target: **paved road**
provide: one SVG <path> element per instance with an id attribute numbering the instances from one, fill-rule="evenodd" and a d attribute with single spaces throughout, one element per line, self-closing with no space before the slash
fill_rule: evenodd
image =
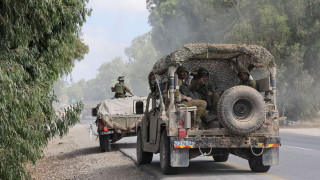
<path id="1" fill-rule="evenodd" d="M 300 135 L 289 133 L 281 133 L 282 145 L 280 148 L 280 165 L 272 166 L 268 173 L 252 173 L 249 168 L 247 160 L 242 159 L 232 155 L 230 156 L 228 161 L 224 163 L 217 163 L 213 161 L 211 157 L 202 156 L 191 160 L 189 167 L 179 169 L 179 174 L 172 176 L 166 176 L 161 173 L 159 161 L 159 155 L 154 155 L 151 165 L 144 165 L 140 167 L 145 170 L 155 175 L 161 179 L 207 179 L 211 178 L 218 179 L 247 179 L 290 179 L 294 180 L 309 179 L 320 179 L 320 136 L 312 136 Z M 129 138 L 124 138 L 118 142 L 116 144 L 123 153 L 135 161 L 136 161 L 135 148 L 136 137 L 127 137 Z"/>

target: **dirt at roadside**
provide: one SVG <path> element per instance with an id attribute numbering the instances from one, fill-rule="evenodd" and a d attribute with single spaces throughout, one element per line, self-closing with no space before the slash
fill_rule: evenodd
<path id="1" fill-rule="evenodd" d="M 96 180 L 117 179 L 129 180 L 134 179 L 155 179 L 155 177 L 140 170 L 140 168 L 135 165 L 132 160 L 125 156 L 115 148 L 110 152 L 106 152 L 102 153 L 99 148 L 99 142 L 95 138 L 89 139 L 89 125 L 77 125 L 71 129 L 67 136 L 62 139 L 56 138 L 50 141 L 48 145 L 44 150 L 44 158 L 37 162 L 36 166 L 29 166 L 28 168 L 31 173 L 34 180 L 47 180 L 76 179 L 88 180 L 92 179 Z"/>

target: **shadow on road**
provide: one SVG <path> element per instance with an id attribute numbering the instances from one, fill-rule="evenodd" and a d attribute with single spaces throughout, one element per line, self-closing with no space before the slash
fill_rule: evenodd
<path id="1" fill-rule="evenodd" d="M 76 158 L 81 156 L 85 156 L 93 154 L 104 153 L 109 153 L 107 152 L 102 152 L 99 146 L 95 147 L 91 147 L 79 149 L 66 153 L 60 152 L 61 154 L 56 157 L 61 160 L 67 159 L 74 158 Z M 118 148 L 116 146 L 112 145 L 111 147 L 111 151 L 118 151 Z"/>
<path id="2" fill-rule="evenodd" d="M 119 147 L 117 148 L 136 148 L 136 143 L 116 143 L 112 145 Z"/>
<path id="3" fill-rule="evenodd" d="M 218 175 L 221 174 L 238 174 L 240 173 L 245 174 L 249 173 L 250 174 L 252 173 L 251 170 L 247 169 L 240 169 L 236 167 L 229 165 L 225 163 L 216 162 L 212 161 L 214 160 L 205 162 L 203 161 L 193 161 L 191 160 L 188 168 L 182 168 L 178 170 L 183 174 L 187 175 L 203 173 L 210 174 Z"/>
<path id="4" fill-rule="evenodd" d="M 244 175 L 248 176 L 252 175 L 256 175 L 257 174 L 251 172 L 251 170 L 234 167 L 225 163 L 221 163 L 212 161 L 213 162 L 207 161 L 209 162 L 199 161 L 192 161 L 191 159 L 189 167 L 181 168 L 179 168 L 177 177 L 182 178 L 187 177 L 192 179 L 195 178 L 195 179 L 201 177 L 201 178 L 206 177 L 211 177 L 237 175 Z M 160 168 L 160 163 L 159 161 L 155 161 L 150 164 L 146 165 L 140 165 L 140 167 L 146 171 L 156 175 L 159 178 L 167 178 L 172 176 L 173 175 L 167 176 L 169 175 L 163 175 Z"/>

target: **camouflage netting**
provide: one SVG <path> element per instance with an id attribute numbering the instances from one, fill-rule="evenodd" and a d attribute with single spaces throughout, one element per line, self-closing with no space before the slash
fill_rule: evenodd
<path id="1" fill-rule="evenodd" d="M 134 114 L 134 103 L 141 100 L 142 101 L 146 99 L 146 97 L 139 97 L 136 96 L 132 97 L 108 99 L 102 102 L 99 107 L 98 113 L 98 117 L 103 121 L 104 125 L 107 125 L 108 127 L 122 130 L 126 130 L 133 129 L 135 126 L 137 121 L 142 118 L 143 114 Z"/>
<path id="2" fill-rule="evenodd" d="M 238 84 L 237 71 L 239 67 L 244 67 L 250 69 L 255 68 L 269 68 L 275 66 L 274 57 L 264 48 L 256 45 L 234 44 L 187 44 L 181 47 L 174 52 L 162 58 L 156 62 L 149 76 L 150 89 L 154 86 L 154 73 L 163 76 L 167 76 L 167 70 L 170 65 L 183 65 L 188 67 L 191 71 L 195 71 L 200 67 L 205 67 L 210 73 L 209 81 L 214 82 L 216 89 L 223 90 Z"/>

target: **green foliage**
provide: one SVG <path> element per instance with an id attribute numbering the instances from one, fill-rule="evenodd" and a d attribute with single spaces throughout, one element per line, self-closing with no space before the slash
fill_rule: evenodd
<path id="1" fill-rule="evenodd" d="M 70 126 L 74 125 L 79 122 L 79 117 L 84 106 L 82 102 L 78 102 L 76 103 L 75 103 L 66 107 L 63 107 L 57 110 L 55 116 L 56 114 L 56 116 L 53 123 L 52 121 L 50 124 L 46 124 L 46 129 L 47 135 L 48 137 L 52 137 L 57 134 L 59 134 L 60 137 L 64 136 L 68 131 Z"/>
<path id="2" fill-rule="evenodd" d="M 68 110 L 63 117 L 57 118 L 52 105 L 56 98 L 52 91 L 54 81 L 64 74 L 71 71 L 75 59 L 79 60 L 83 58 L 83 54 L 88 51 L 88 47 L 83 43 L 79 37 L 80 28 L 85 21 L 86 16 L 90 14 L 90 10 L 86 9 L 87 0 L 40 0 L 16 1 L 2 0 L 0 6 L 0 103 L 0 179 L 26 179 L 31 178 L 25 169 L 25 162 L 35 162 L 41 155 L 41 150 L 47 143 L 48 139 L 57 134 L 61 136 L 67 132 L 69 126 L 75 124 L 78 120 L 78 116 L 82 107 L 81 103 Z"/>
<path id="3" fill-rule="evenodd" d="M 98 74 L 96 78 L 91 81 L 94 81 L 89 83 L 93 86 L 90 87 L 95 90 L 93 92 L 96 92 L 91 100 L 101 100 L 113 97 L 114 93 L 111 92 L 111 86 L 112 86 L 117 82 L 117 78 L 120 76 L 125 76 L 125 82 L 127 85 L 128 81 L 127 75 L 128 68 L 126 64 L 122 59 L 122 58 L 118 57 L 109 62 L 102 65 L 100 67 L 98 70 Z M 87 94 L 90 94 L 90 90 L 92 92 L 92 90 L 88 89 L 86 89 Z M 89 99 L 86 96 L 85 97 L 85 99 Z M 86 86 L 89 87 L 91 86 Z"/>
<path id="4" fill-rule="evenodd" d="M 134 93 L 141 96 L 145 96 L 147 95 L 149 91 L 148 78 L 147 78 L 154 64 L 157 59 L 157 55 L 154 47 L 151 43 L 151 38 L 150 33 L 146 33 L 146 34 L 139 36 L 133 40 L 132 39 L 131 46 L 125 49 L 125 53 L 129 58 L 130 64 L 128 67 L 128 79 L 130 87 L 132 87 Z"/>
<path id="5" fill-rule="evenodd" d="M 255 44 L 263 46 L 269 50 L 277 59 L 278 73 L 279 107 L 285 106 L 286 111 L 286 115 L 293 119 L 301 118 L 304 119 L 318 116 L 320 110 L 318 105 L 320 100 L 319 94 L 320 58 L 320 19 L 320 2 L 307 0 L 293 0 L 289 1 L 267 0 L 197 0 L 193 1 L 175 0 L 148 0 L 150 13 L 149 18 L 150 25 L 152 26 L 152 42 L 161 55 L 168 54 L 186 42 L 223 43 L 238 43 Z"/>

